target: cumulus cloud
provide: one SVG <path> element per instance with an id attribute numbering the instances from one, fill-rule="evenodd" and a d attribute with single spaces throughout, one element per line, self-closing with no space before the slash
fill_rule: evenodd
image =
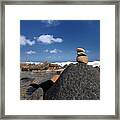
<path id="1" fill-rule="evenodd" d="M 31 46 L 36 43 L 34 42 L 36 41 L 32 41 L 28 39 L 27 40 L 25 36 L 20 36 L 20 45 L 27 45 L 27 44 Z"/>
<path id="2" fill-rule="evenodd" d="M 36 52 L 31 50 L 29 51 L 28 51 L 25 53 L 31 55 L 32 54 L 36 54 Z"/>
<path id="3" fill-rule="evenodd" d="M 39 42 L 41 42 L 45 44 L 60 43 L 64 41 L 63 40 L 62 38 L 54 38 L 53 35 L 42 35 L 38 37 L 37 40 Z"/>
<path id="4" fill-rule="evenodd" d="M 37 37 L 33 37 L 33 39 L 37 39 Z"/>
<path id="5" fill-rule="evenodd" d="M 52 53 L 50 54 L 55 53 L 56 54 L 57 53 L 61 53 L 62 51 L 58 49 L 49 50 L 47 49 L 45 50 L 43 51 L 47 53 Z"/>
<path id="6" fill-rule="evenodd" d="M 54 50 L 50 50 L 50 53 L 55 53 L 56 54 L 57 53 L 61 53 L 63 51 L 56 49 L 52 49 Z"/>

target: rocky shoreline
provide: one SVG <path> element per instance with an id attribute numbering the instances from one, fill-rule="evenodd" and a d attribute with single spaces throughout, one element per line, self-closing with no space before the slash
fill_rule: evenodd
<path id="1" fill-rule="evenodd" d="M 98 63 L 94 65 L 89 65 L 88 62 L 88 57 L 83 48 L 77 48 L 77 55 L 76 59 L 77 63 L 75 64 L 71 63 L 66 65 L 64 65 L 64 67 L 57 64 L 53 64 L 45 62 L 44 64 L 37 64 L 39 65 L 31 64 L 27 64 L 21 65 L 21 69 L 20 78 L 21 76 L 20 85 L 20 99 L 23 100 L 99 100 L 100 98 L 100 67 Z"/>
<path id="2" fill-rule="evenodd" d="M 57 71 L 45 71 L 41 73 L 39 72 L 30 72 L 32 73 L 27 72 L 21 73 L 21 83 L 20 81 L 21 87 L 21 100 L 43 100 L 41 99 L 48 100 L 75 100 L 73 99 L 80 100 L 99 100 L 100 98 L 100 71 L 99 67 L 92 67 L 92 65 L 87 65 L 83 63 L 79 63 L 75 64 L 70 64 L 62 73 L 57 81 L 53 82 L 51 78 L 55 79 L 51 76 L 54 76 L 58 74 Z M 42 88 L 43 86 L 45 90 L 45 93 L 43 90 L 40 85 L 41 85 L 42 84 Z M 32 78 L 25 78 L 25 77 L 27 73 L 27 77 L 28 76 Z"/>

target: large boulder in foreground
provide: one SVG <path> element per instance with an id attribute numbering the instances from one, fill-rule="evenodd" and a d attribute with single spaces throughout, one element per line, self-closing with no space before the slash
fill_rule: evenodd
<path id="1" fill-rule="evenodd" d="M 100 98 L 100 74 L 99 70 L 95 68 L 90 65 L 87 65 L 83 63 L 78 63 L 76 64 L 70 64 L 63 72 L 53 86 L 49 89 L 48 90 L 45 95 L 45 99 L 48 100 L 99 100 Z"/>

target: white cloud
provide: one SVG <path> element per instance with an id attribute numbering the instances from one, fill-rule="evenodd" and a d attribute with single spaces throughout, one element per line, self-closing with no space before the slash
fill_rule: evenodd
<path id="1" fill-rule="evenodd" d="M 25 36 L 20 36 L 20 45 L 27 45 L 27 44 L 31 46 L 36 43 L 34 42 L 36 41 L 32 41 L 28 39 L 27 40 Z"/>
<path id="2" fill-rule="evenodd" d="M 46 27 L 50 27 L 59 25 L 60 23 L 56 20 L 42 20 L 41 22 L 45 24 Z"/>
<path id="3" fill-rule="evenodd" d="M 33 37 L 33 39 L 37 39 L 37 37 Z"/>
<path id="4" fill-rule="evenodd" d="M 54 38 L 53 35 L 42 35 L 40 36 L 39 36 L 37 40 L 39 42 L 41 42 L 45 44 L 60 43 L 64 41 L 63 40 L 62 38 Z"/>
<path id="5" fill-rule="evenodd" d="M 63 51 L 56 49 L 54 49 L 49 52 L 51 53 L 56 53 L 54 54 L 58 53 L 61 53 Z"/>
<path id="6" fill-rule="evenodd" d="M 31 55 L 32 54 L 36 54 L 36 52 L 31 50 L 29 51 L 28 51 L 25 53 Z"/>
<path id="7" fill-rule="evenodd" d="M 33 41 L 27 40 L 27 44 L 31 46 L 36 43 L 34 42 L 36 41 Z"/>
<path id="8" fill-rule="evenodd" d="M 50 24 L 54 24 L 54 21 L 52 20 L 47 20 L 47 23 Z"/>
<path id="9" fill-rule="evenodd" d="M 52 53 L 50 54 L 55 53 L 56 54 L 57 53 L 61 53 L 62 51 L 58 49 L 49 50 L 47 49 L 43 51 L 43 52 L 47 53 Z"/>

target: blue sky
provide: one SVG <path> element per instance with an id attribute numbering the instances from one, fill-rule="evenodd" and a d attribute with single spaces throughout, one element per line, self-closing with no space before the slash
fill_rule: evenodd
<path id="1" fill-rule="evenodd" d="M 34 62 L 32 61 L 42 62 L 47 61 L 51 62 L 60 61 L 75 61 L 76 59 L 76 49 L 77 47 L 81 47 L 85 49 L 90 61 L 99 60 L 100 58 L 100 21 L 98 20 L 21 20 L 20 23 L 20 58 L 21 62 L 29 61 Z"/>

